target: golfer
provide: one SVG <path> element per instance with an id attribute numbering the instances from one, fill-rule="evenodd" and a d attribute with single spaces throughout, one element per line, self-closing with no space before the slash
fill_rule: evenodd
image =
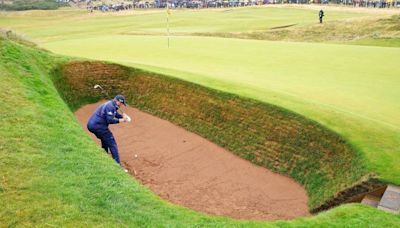
<path id="1" fill-rule="evenodd" d="M 322 9 L 319 11 L 319 18 L 321 24 L 323 22 L 324 12 Z"/>
<path id="2" fill-rule="evenodd" d="M 131 118 L 124 113 L 123 115 L 117 112 L 121 104 L 126 105 L 125 97 L 121 95 L 117 95 L 115 98 L 106 102 L 97 108 L 95 112 L 92 115 L 87 124 L 88 130 L 94 134 L 97 138 L 101 140 L 102 147 L 107 153 L 111 152 L 112 158 L 120 165 L 118 149 L 115 139 L 112 133 L 108 127 L 109 124 L 116 124 L 126 122 L 130 122 Z"/>

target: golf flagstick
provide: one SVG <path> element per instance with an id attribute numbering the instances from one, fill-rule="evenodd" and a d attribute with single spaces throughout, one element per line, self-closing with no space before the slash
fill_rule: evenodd
<path id="1" fill-rule="evenodd" d="M 170 45 L 170 41 L 169 26 L 169 20 L 170 10 L 168 1 L 166 2 L 167 6 L 166 4 L 167 12 L 167 41 L 168 49 Z"/>

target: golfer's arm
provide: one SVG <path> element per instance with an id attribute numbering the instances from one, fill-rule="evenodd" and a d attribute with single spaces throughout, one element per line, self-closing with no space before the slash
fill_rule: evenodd
<path id="1" fill-rule="evenodd" d="M 122 116 L 120 113 L 119 114 L 117 110 L 115 117 L 115 118 L 119 119 L 123 118 L 123 114 Z"/>
<path id="2" fill-rule="evenodd" d="M 107 123 L 110 124 L 116 124 L 120 122 L 118 118 L 115 118 L 115 116 L 108 116 L 107 114 Z"/>
<path id="3" fill-rule="evenodd" d="M 108 124 L 116 124 L 120 122 L 119 120 L 120 119 L 115 117 L 118 115 L 114 114 L 110 114 L 113 113 L 117 113 L 116 110 L 107 109 L 105 110 L 107 114 L 106 116 L 106 120 Z"/>

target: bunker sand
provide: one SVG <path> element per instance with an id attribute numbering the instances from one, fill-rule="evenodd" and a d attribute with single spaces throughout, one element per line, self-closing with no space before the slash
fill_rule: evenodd
<path id="1" fill-rule="evenodd" d="M 266 169 L 255 165 L 234 155 L 230 152 L 203 138 L 171 123 L 127 106 L 124 111 L 133 119 L 132 123 L 126 124 L 110 125 L 119 147 L 121 161 L 128 170 L 130 174 L 135 176 L 139 181 L 161 197 L 170 202 L 179 205 L 212 215 L 218 215 L 241 219 L 267 220 L 288 219 L 309 215 L 307 204 L 308 199 L 304 188 L 292 179 L 272 172 Z M 86 126 L 87 120 L 101 102 L 82 107 L 75 114 L 83 128 L 90 134 L 93 139 L 100 143 L 98 139 L 87 131 Z"/>

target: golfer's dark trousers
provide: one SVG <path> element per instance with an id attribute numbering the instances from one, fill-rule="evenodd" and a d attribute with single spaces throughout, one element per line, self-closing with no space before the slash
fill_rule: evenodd
<path id="1" fill-rule="evenodd" d="M 319 17 L 320 23 L 322 23 L 323 18 L 321 17 Z"/>
<path id="2" fill-rule="evenodd" d="M 101 140 L 102 147 L 105 151 L 107 154 L 110 150 L 113 159 L 119 164 L 120 164 L 119 154 L 118 151 L 118 147 L 116 143 L 115 139 L 112 133 L 108 128 L 106 129 L 96 129 L 88 128 L 90 132 L 91 132 L 96 135 L 97 138 Z"/>

